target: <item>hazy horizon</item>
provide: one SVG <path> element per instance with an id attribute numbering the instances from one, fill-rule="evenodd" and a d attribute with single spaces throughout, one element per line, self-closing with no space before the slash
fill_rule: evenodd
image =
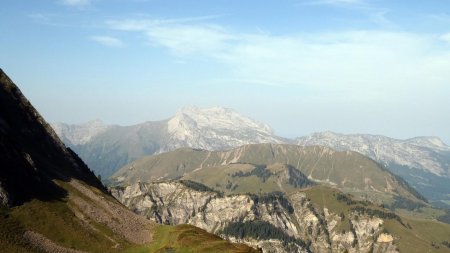
<path id="1" fill-rule="evenodd" d="M 404 2 L 357 0 L 327 0 L 257 1 L 233 2 L 225 1 L 83 0 L 21 1 L 5 0 L 0 11 L 0 40 L 1 68 L 9 75 L 44 117 L 51 122 L 79 123 L 98 118 L 109 124 L 131 125 L 147 121 L 163 120 L 173 116 L 179 108 L 190 105 L 201 107 L 221 106 L 233 109 L 246 116 L 271 126 L 277 135 L 290 138 L 306 135 L 314 132 L 329 131 L 347 134 L 357 133 L 378 134 L 400 139 L 422 136 L 439 136 L 446 144 L 450 143 L 450 38 L 450 6 L 442 1 L 412 1 Z"/>
<path id="2" fill-rule="evenodd" d="M 123 124 L 112 122 L 106 121 L 100 118 L 91 119 L 86 121 L 78 122 L 70 122 L 54 121 L 49 123 L 59 123 L 71 125 L 80 125 L 96 121 L 100 121 L 102 124 L 109 125 L 114 125 L 124 127 L 136 125 L 141 124 L 147 122 L 156 122 L 161 121 L 168 120 L 176 114 L 176 113 L 184 108 L 190 107 L 194 107 L 204 109 L 215 107 L 220 107 L 233 110 L 242 115 L 258 122 L 268 125 L 274 132 L 274 134 L 280 137 L 294 139 L 298 137 L 301 137 L 316 133 L 323 132 L 331 132 L 339 134 L 352 135 L 352 134 L 359 135 L 357 134 L 379 135 L 383 135 L 385 134 L 379 133 L 353 132 L 338 132 L 330 129 L 326 130 L 310 132 L 308 133 L 289 135 L 280 133 L 274 129 L 271 125 L 247 115 L 241 113 L 232 108 L 219 106 L 201 107 L 194 105 L 187 105 L 180 108 L 168 117 L 163 118 L 159 119 L 152 119 L 140 122 L 136 122 L 129 124 Z M 400 138 L 384 135 L 387 137 L 390 137 L 396 139 L 408 139 L 418 137 L 437 137 L 441 139 L 444 143 L 448 145 L 447 141 L 439 136 L 426 135 L 422 135 Z"/>

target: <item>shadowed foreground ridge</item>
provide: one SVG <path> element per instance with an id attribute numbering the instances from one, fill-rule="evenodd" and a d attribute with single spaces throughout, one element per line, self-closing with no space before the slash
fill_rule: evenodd
<path id="1" fill-rule="evenodd" d="M 53 183 L 53 179 L 67 181 L 71 178 L 78 179 L 105 192 L 104 188 L 94 175 L 74 152 L 66 148 L 56 135 L 51 127 L 45 121 L 6 74 L 0 68 L 0 161 L 2 169 L 0 171 L 0 202 L 7 205 L 17 205 L 33 198 L 43 199 L 58 199 L 65 196 L 65 191 Z"/>

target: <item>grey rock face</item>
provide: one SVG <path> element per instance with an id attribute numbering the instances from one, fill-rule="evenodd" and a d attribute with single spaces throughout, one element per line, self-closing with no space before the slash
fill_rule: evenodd
<path id="1" fill-rule="evenodd" d="M 102 133 L 111 127 L 106 125 L 102 121 L 98 120 L 94 120 L 86 123 L 77 125 L 76 124 L 52 123 L 51 126 L 55 131 L 58 136 L 68 145 L 80 145 L 88 143 L 93 137 Z"/>
<path id="2" fill-rule="evenodd" d="M 439 176 L 450 177 L 450 162 L 439 158 L 439 154 L 444 155 L 450 151 L 450 147 L 446 145 L 437 137 L 420 137 L 404 140 L 400 140 L 378 135 L 357 134 L 353 135 L 346 135 L 329 132 L 322 132 L 303 137 L 297 139 L 297 144 L 303 146 L 313 146 L 317 145 L 330 147 L 337 150 L 344 151 L 349 150 L 358 152 L 384 164 L 388 165 L 394 163 L 400 165 L 423 170 Z"/>
<path id="3" fill-rule="evenodd" d="M 318 210 L 313 207 L 310 201 L 303 192 L 296 192 L 288 197 L 288 204 L 280 199 L 273 199 L 269 201 L 257 200 L 253 197 L 248 195 L 240 195 L 222 196 L 215 192 L 194 190 L 178 182 L 160 182 L 158 183 L 139 183 L 123 188 L 111 188 L 112 194 L 122 203 L 136 212 L 160 223 L 171 224 L 191 224 L 221 236 L 234 242 L 241 242 L 254 247 L 262 248 L 266 252 L 369 252 L 374 247 L 380 252 L 396 252 L 396 248 L 388 234 L 378 240 L 372 239 L 382 235 L 383 219 L 358 214 L 358 218 L 350 217 L 352 231 L 340 232 L 336 226 L 340 215 L 328 211 L 328 209 Z M 269 224 L 274 228 L 279 229 L 288 237 L 298 239 L 310 247 L 296 243 L 286 244 L 278 238 L 257 240 L 251 237 L 237 238 L 235 236 L 224 233 L 224 229 L 231 224 L 238 222 L 244 223 L 262 221 Z"/>

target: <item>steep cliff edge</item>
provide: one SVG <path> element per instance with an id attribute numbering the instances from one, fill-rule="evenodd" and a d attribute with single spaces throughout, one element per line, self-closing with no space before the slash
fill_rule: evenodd
<path id="1" fill-rule="evenodd" d="M 450 252 L 448 248 L 441 244 L 438 249 L 432 247 L 432 240 L 428 239 L 420 221 L 398 215 L 368 202 L 354 200 L 351 196 L 334 189 L 322 186 L 316 186 L 296 191 L 286 195 L 279 192 L 259 195 L 251 194 L 237 194 L 225 195 L 198 183 L 187 181 L 169 181 L 153 183 L 138 183 L 125 187 L 111 188 L 113 195 L 132 210 L 156 222 L 166 224 L 191 224 L 233 241 L 245 243 L 254 247 L 262 248 L 264 252 L 399 252 L 424 252 L 428 250 L 432 252 Z M 433 226 L 441 231 L 450 232 L 450 225 L 428 221 L 426 226 Z M 434 238 L 435 242 L 444 241 L 445 233 Z"/>

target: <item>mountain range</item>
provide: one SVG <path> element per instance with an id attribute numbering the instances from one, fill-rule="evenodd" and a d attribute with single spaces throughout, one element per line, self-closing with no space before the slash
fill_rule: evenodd
<path id="1" fill-rule="evenodd" d="M 8 76 L 0 68 L 0 251 L 11 253 L 70 253 L 139 252 L 184 252 L 188 251 L 193 252 L 257 252 L 253 248 L 240 244 L 233 244 L 194 226 L 185 225 L 177 226 L 162 226 L 134 213 L 112 197 L 96 176 L 76 154 L 65 146 L 49 125 L 34 108 Z"/>
<path id="2" fill-rule="evenodd" d="M 224 151 L 210 151 L 188 148 L 178 148 L 174 151 L 142 157 L 119 170 L 113 177 L 115 185 L 107 189 L 77 154 L 65 146 L 50 126 L 39 114 L 10 79 L 0 69 L 0 248 L 2 252 L 63 253 L 112 252 L 306 252 L 328 253 L 360 252 L 392 253 L 397 252 L 450 252 L 448 237 L 450 225 L 422 217 L 420 212 L 397 214 L 392 209 L 408 206 L 415 210 L 432 210 L 420 195 L 405 182 L 371 159 L 353 151 L 337 151 L 328 147 L 318 146 L 307 147 L 289 144 L 249 144 Z M 95 131 L 88 128 L 72 132 L 74 136 L 91 136 L 78 143 L 87 143 L 108 131 L 97 125 Z M 389 202 L 391 210 L 386 208 Z"/>
<path id="3" fill-rule="evenodd" d="M 404 140 L 400 140 L 378 135 L 359 134 L 351 135 L 346 135 L 328 132 L 314 134 L 296 139 L 297 144 L 303 146 L 319 145 L 330 147 L 337 150 L 350 150 L 358 152 L 375 160 L 384 165 L 392 172 L 402 177 L 425 196 L 439 206 L 450 207 L 450 148 L 437 137 L 418 137 Z"/>
<path id="4" fill-rule="evenodd" d="M 328 147 L 265 143 L 261 144 L 249 144 L 225 151 L 209 151 L 200 149 L 184 148 L 159 154 L 145 156 L 130 163 L 119 170 L 111 178 L 110 190 L 117 199 L 134 211 L 158 223 L 171 224 L 192 224 L 229 240 L 260 248 L 265 252 L 368 252 L 388 253 L 401 252 L 449 252 L 445 239 L 450 231 L 450 225 L 435 221 L 447 215 L 441 210 L 432 208 L 420 194 L 401 178 L 391 173 L 381 164 L 357 152 L 351 151 L 337 151 Z M 432 240 L 443 240 L 441 245 Z"/>
<path id="5" fill-rule="evenodd" d="M 152 122 L 147 122 L 131 126 L 104 125 L 99 120 L 77 125 L 69 125 L 61 123 L 51 124 L 58 135 L 70 147 L 98 174 L 105 179 L 126 164 L 145 155 L 155 154 L 174 150 L 181 147 L 190 147 L 211 150 L 224 150 L 251 143 L 283 143 L 288 141 L 274 135 L 272 129 L 266 125 L 239 114 L 234 110 L 218 107 L 202 109 L 195 107 L 186 107 L 177 112 L 175 116 L 167 120 Z"/>
<path id="6" fill-rule="evenodd" d="M 51 124 L 56 132 L 67 146 L 71 147 L 94 171 L 105 179 L 127 164 L 143 156 L 162 153 L 175 150 L 181 147 L 188 147 L 213 151 L 220 151 L 227 150 L 248 144 L 264 143 L 285 144 L 296 144 L 302 146 L 326 146 L 339 151 L 355 151 L 371 158 L 383 165 L 392 172 L 402 177 L 417 190 L 437 206 L 450 207 L 450 148 L 437 137 L 420 137 L 404 140 L 400 140 L 378 135 L 358 134 L 346 135 L 329 132 L 317 133 L 294 139 L 283 138 L 275 135 L 273 130 L 267 125 L 241 115 L 232 109 L 218 107 L 208 108 L 186 107 L 177 112 L 174 117 L 166 120 L 145 123 L 129 126 L 105 125 L 99 120 L 83 124 L 71 125 L 60 123 Z"/>

